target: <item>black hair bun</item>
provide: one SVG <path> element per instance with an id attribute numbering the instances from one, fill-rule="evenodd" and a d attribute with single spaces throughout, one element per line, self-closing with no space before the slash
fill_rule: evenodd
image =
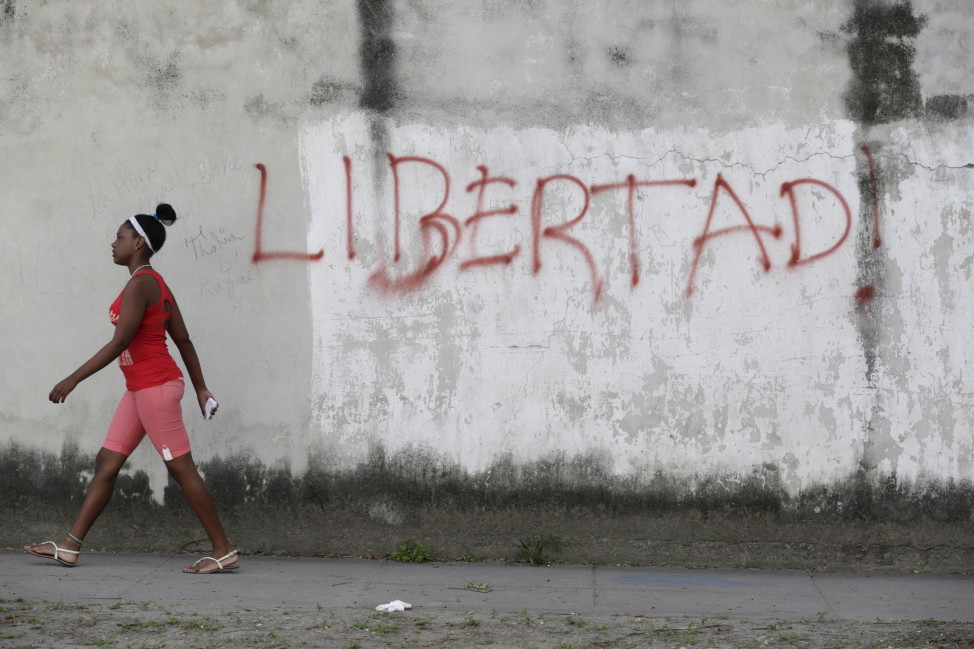
<path id="1" fill-rule="evenodd" d="M 171 205 L 165 203 L 157 205 L 155 216 L 156 215 L 159 221 L 168 226 L 173 224 L 177 217 L 175 211 Z"/>

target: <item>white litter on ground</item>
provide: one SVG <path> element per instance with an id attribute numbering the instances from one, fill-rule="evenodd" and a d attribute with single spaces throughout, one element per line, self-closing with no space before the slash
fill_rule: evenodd
<path id="1" fill-rule="evenodd" d="M 399 600 L 395 600 L 387 604 L 381 604 L 376 607 L 376 611 L 391 612 L 397 612 L 412 608 L 411 604 Z"/>

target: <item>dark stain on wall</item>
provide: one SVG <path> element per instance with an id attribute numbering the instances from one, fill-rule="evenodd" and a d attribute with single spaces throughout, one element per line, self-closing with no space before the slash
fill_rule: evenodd
<path id="1" fill-rule="evenodd" d="M 80 453 L 76 447 L 66 446 L 58 457 L 13 444 L 4 448 L 0 454 L 0 492 L 3 502 L 13 512 L 20 512 L 25 515 L 39 507 L 48 507 L 56 509 L 76 507 L 80 505 L 86 483 L 82 473 L 93 466 L 93 456 Z"/>
<path id="2" fill-rule="evenodd" d="M 163 92 L 171 92 L 179 86 L 182 78 L 182 72 L 178 63 L 178 54 L 174 53 L 169 56 L 167 61 L 158 65 L 151 66 L 147 74 L 146 79 L 148 86 L 156 88 Z"/>
<path id="3" fill-rule="evenodd" d="M 268 117 L 274 114 L 276 107 L 268 102 L 263 93 L 260 93 L 246 100 L 244 107 L 245 112 L 250 115 L 252 119 L 257 120 Z"/>
<path id="4" fill-rule="evenodd" d="M 855 0 L 853 15 L 843 29 L 853 36 L 848 46 L 848 53 L 853 75 L 851 86 L 845 96 L 847 109 L 852 119 L 866 126 L 922 115 L 922 104 L 918 77 L 913 70 L 915 51 L 912 41 L 924 26 L 925 18 L 914 15 L 911 3 L 907 1 L 890 4 L 881 0 Z"/>
<path id="5" fill-rule="evenodd" d="M 262 510 L 269 508 L 293 509 L 299 502 L 314 503 L 314 498 L 301 498 L 302 480 L 293 478 L 289 468 L 276 469 L 266 467 L 261 461 L 240 457 L 227 459 L 218 458 L 198 464 L 220 510 L 232 510 L 240 508 Z M 188 507 L 178 485 L 171 478 L 164 492 L 165 506 Z"/>
<path id="6" fill-rule="evenodd" d="M 608 47 L 605 52 L 607 58 L 614 66 L 623 68 L 631 66 L 633 62 L 633 57 L 631 48 L 623 46 Z"/>
<path id="7" fill-rule="evenodd" d="M 345 88 L 343 83 L 323 77 L 314 82 L 309 98 L 309 103 L 316 108 L 337 101 L 343 96 Z"/>
<path id="8" fill-rule="evenodd" d="M 16 15 L 16 9 L 15 0 L 0 0 L 0 25 L 7 24 L 11 24 L 14 22 Z"/>
<path id="9" fill-rule="evenodd" d="M 181 90 L 183 79 L 183 73 L 180 63 L 181 55 L 177 52 L 171 52 L 165 60 L 157 58 L 146 50 L 135 57 L 136 64 L 142 72 L 143 76 L 142 85 L 149 91 L 149 100 L 158 110 L 165 110 L 182 101 Z"/>
<path id="10" fill-rule="evenodd" d="M 391 110 L 395 105 L 399 95 L 396 73 L 396 47 L 392 34 L 393 28 L 394 10 L 392 0 L 357 0 L 357 6 L 361 36 L 359 54 L 363 85 L 360 101 L 360 107 L 382 113 Z"/>
<path id="11" fill-rule="evenodd" d="M 851 36 L 847 48 L 852 77 L 845 95 L 846 108 L 850 117 L 864 128 L 897 120 L 923 116 L 923 108 L 918 77 L 913 67 L 916 52 L 913 42 L 924 26 L 926 18 L 915 15 L 909 0 L 890 3 L 886 0 L 855 0 L 851 17 L 843 27 L 843 31 Z M 875 164 L 875 181 L 864 150 L 856 150 L 858 187 L 860 198 L 859 222 L 856 239 L 856 260 L 857 264 L 855 321 L 866 366 L 866 383 L 871 388 L 876 388 L 883 344 L 890 316 L 889 307 L 883 298 L 888 292 L 888 274 L 884 249 L 874 239 L 874 209 L 880 209 L 873 198 L 887 195 L 890 181 L 883 164 Z M 887 433 L 880 429 L 884 425 L 882 392 L 874 389 L 874 398 L 865 422 L 866 437 L 860 462 L 861 471 L 873 472 L 883 458 L 881 438 Z M 882 159 L 882 141 L 859 142 L 866 145 L 875 162 Z"/>
<path id="12" fill-rule="evenodd" d="M 125 19 L 121 19 L 115 24 L 114 31 L 115 36 L 123 43 L 133 43 L 138 37 L 138 29 Z"/>
<path id="13" fill-rule="evenodd" d="M 241 457 L 211 460 L 200 465 L 220 507 L 228 509 L 255 506 L 319 506 L 329 503 L 360 505 L 382 497 L 407 507 L 477 510 L 538 509 L 546 510 L 591 509 L 609 513 L 657 515 L 693 512 L 703 518 L 716 514 L 738 516 L 772 516 L 783 521 L 810 520 L 839 520 L 916 521 L 928 518 L 940 521 L 962 522 L 974 520 L 974 489 L 970 483 L 901 480 L 892 475 L 879 478 L 860 471 L 844 481 L 810 486 L 794 497 L 787 494 L 776 466 L 767 463 L 744 474 L 705 475 L 679 479 L 662 472 L 641 479 L 613 474 L 605 457 L 594 453 L 569 457 L 558 452 L 531 462 L 517 463 L 510 454 L 499 457 L 484 472 L 472 473 L 426 449 L 410 447 L 389 456 L 381 445 L 372 446 L 368 460 L 347 471 L 329 471 L 315 460 L 303 476 L 293 476 L 287 468 L 268 468 L 257 459 Z"/>
<path id="14" fill-rule="evenodd" d="M 38 451 L 15 444 L 0 448 L 0 491 L 4 502 L 0 510 L 9 509 L 1 519 L 14 515 L 32 515 L 40 509 L 45 511 L 70 512 L 71 519 L 80 507 L 94 464 L 94 454 L 81 452 L 76 446 L 66 445 L 58 455 Z M 152 491 L 149 486 L 149 478 L 143 470 L 134 473 L 124 472 L 118 476 L 112 507 L 152 506 Z"/>
<path id="15" fill-rule="evenodd" d="M 269 467 L 251 455 L 206 460 L 200 466 L 231 536 L 251 551 L 279 554 L 314 554 L 338 551 L 355 556 L 388 553 L 401 538 L 425 538 L 447 556 L 458 556 L 471 549 L 500 558 L 512 557 L 518 542 L 543 533 L 563 546 L 564 560 L 659 563 L 691 561 L 699 565 L 793 567 L 896 568 L 924 553 L 923 569 L 955 569 L 974 554 L 970 526 L 974 516 L 974 486 L 969 482 L 904 480 L 861 471 L 842 481 L 809 486 L 796 495 L 788 495 L 775 465 L 756 466 L 748 473 L 677 477 L 662 472 L 642 477 L 615 475 L 606 456 L 594 453 L 571 456 L 555 453 L 531 462 L 516 462 L 511 455 L 501 456 L 484 471 L 471 473 L 427 448 L 410 447 L 389 455 L 381 445 L 373 445 L 365 461 L 345 469 L 326 468 L 326 457 L 312 457 L 306 472 L 295 476 L 286 466 Z M 77 514 L 94 458 L 68 446 L 58 456 L 10 445 L 0 448 L 0 543 L 12 545 L 62 529 Z M 153 502 L 145 473 L 121 475 L 112 504 L 89 535 L 95 548 L 163 551 L 207 545 L 204 536 L 178 488 L 170 480 L 160 504 Z"/>
<path id="16" fill-rule="evenodd" d="M 968 111 L 969 101 L 967 97 L 960 95 L 939 95 L 928 98 L 925 105 L 926 114 L 928 118 L 945 121 L 957 119 L 966 115 Z"/>
<path id="17" fill-rule="evenodd" d="M 312 106 L 319 107 L 333 101 L 338 98 L 340 91 L 337 85 L 322 78 L 316 81 L 313 85 L 309 100 Z"/>
<path id="18" fill-rule="evenodd" d="M 225 101 L 226 97 L 222 91 L 215 88 L 200 87 L 190 90 L 186 95 L 186 100 L 189 105 L 199 110 L 206 110 L 221 102 Z"/>
<path id="19" fill-rule="evenodd" d="M 902 521 L 933 520 L 959 522 L 974 520 L 974 490 L 970 483 L 949 481 L 909 481 L 892 476 L 876 477 L 860 471 L 843 481 L 809 486 L 794 497 L 787 494 L 776 466 L 767 463 L 744 474 L 720 474 L 678 478 L 662 472 L 640 478 L 613 474 L 605 457 L 595 454 L 567 456 L 558 452 L 533 461 L 518 463 L 509 455 L 500 456 L 484 472 L 472 473 L 425 448 L 409 447 L 389 456 L 381 445 L 372 446 L 367 460 L 348 470 L 325 469 L 321 459 L 313 457 L 305 474 L 296 477 L 288 467 L 269 467 L 252 456 L 217 458 L 198 464 L 221 511 L 366 503 L 381 497 L 404 506 L 468 509 L 594 509 L 611 513 L 665 514 L 694 512 L 704 517 L 713 514 L 773 516 L 785 521 L 819 519 Z M 11 445 L 0 450 L 0 491 L 6 495 L 6 506 L 34 501 L 65 505 L 69 510 L 80 504 L 95 458 L 68 446 L 57 456 Z M 145 472 L 120 475 L 115 499 L 149 505 L 152 494 Z M 172 481 L 164 490 L 164 507 L 185 507 L 184 497 Z"/>
<path id="20" fill-rule="evenodd" d="M 256 123 L 262 120 L 274 120 L 283 125 L 293 124 L 296 118 L 295 113 L 289 110 L 292 106 L 292 104 L 271 101 L 261 92 L 245 100 L 243 108 L 245 113 Z"/>

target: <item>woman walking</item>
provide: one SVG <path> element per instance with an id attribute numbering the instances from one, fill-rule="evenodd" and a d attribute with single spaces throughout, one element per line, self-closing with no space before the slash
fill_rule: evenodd
<path id="1" fill-rule="evenodd" d="M 48 398 L 55 404 L 61 404 L 80 382 L 102 369 L 117 358 L 128 387 L 109 426 L 105 442 L 96 457 L 95 472 L 74 525 L 63 539 L 25 546 L 25 550 L 34 555 L 55 560 L 69 568 L 77 563 L 85 535 L 111 499 L 118 474 L 125 462 L 146 434 L 164 461 L 170 475 L 176 480 L 212 543 L 212 554 L 183 569 L 190 573 L 211 573 L 238 568 L 238 559 L 222 527 L 210 494 L 194 463 L 180 405 L 184 390 L 182 373 L 169 354 L 165 340 L 167 332 L 178 350 L 194 387 L 201 412 L 209 419 L 219 407 L 206 386 L 198 357 L 175 299 L 160 275 L 152 268 L 151 257 L 160 250 L 166 239 L 165 225 L 171 225 L 176 219 L 175 211 L 169 204 L 160 204 L 152 216 L 141 214 L 132 217 L 121 225 L 112 244 L 112 256 L 115 264 L 127 267 L 131 277 L 109 310 L 110 321 L 116 326 L 112 339 L 79 368 L 52 389 Z"/>

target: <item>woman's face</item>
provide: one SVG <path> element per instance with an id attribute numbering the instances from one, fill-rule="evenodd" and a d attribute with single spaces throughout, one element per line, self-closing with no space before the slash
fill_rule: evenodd
<path id="1" fill-rule="evenodd" d="M 112 244 L 112 255 L 114 263 L 125 266 L 129 265 L 132 258 L 136 253 L 136 243 L 141 238 L 136 233 L 134 229 L 130 224 L 126 222 L 121 225 L 116 233 L 116 237 Z"/>

